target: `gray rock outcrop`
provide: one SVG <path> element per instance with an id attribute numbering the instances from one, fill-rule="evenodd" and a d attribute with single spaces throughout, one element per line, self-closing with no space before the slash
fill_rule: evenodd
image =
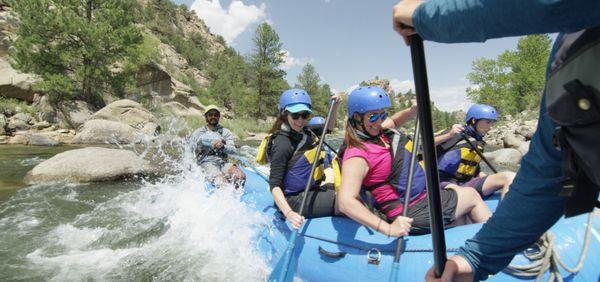
<path id="1" fill-rule="evenodd" d="M 111 103 L 94 114 L 90 118 L 90 120 L 105 120 L 123 123 L 148 135 L 155 135 L 159 129 L 158 123 L 158 119 L 141 105 L 133 100 L 123 99 Z"/>
<path id="2" fill-rule="evenodd" d="M 145 134 L 141 131 L 123 123 L 115 121 L 98 119 L 86 121 L 76 135 L 72 142 L 75 144 L 128 144 L 140 142 L 144 138 Z"/>
<path id="3" fill-rule="evenodd" d="M 80 182 L 78 183 L 93 182 L 112 181 L 136 175 L 153 173 L 155 170 L 148 161 L 141 158 L 134 153 L 126 150 L 91 147 L 78 149 L 68 151 L 58 154 L 34 167 L 25 177 L 24 182 L 28 184 L 46 182 Z"/>
<path id="4" fill-rule="evenodd" d="M 492 152 L 487 152 L 483 154 L 488 160 L 493 161 L 499 164 L 515 166 L 519 164 L 522 157 L 521 153 L 517 149 L 509 148 L 500 149 Z"/>

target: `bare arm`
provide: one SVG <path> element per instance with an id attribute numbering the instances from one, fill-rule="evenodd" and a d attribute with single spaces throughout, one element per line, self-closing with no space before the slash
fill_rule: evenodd
<path id="1" fill-rule="evenodd" d="M 301 226 L 305 218 L 301 216 L 295 211 L 293 211 L 286 199 L 282 189 L 279 187 L 274 187 L 271 191 L 276 205 L 290 223 L 297 229 Z"/>
<path id="2" fill-rule="evenodd" d="M 451 138 L 456 136 L 465 130 L 465 129 L 462 125 L 458 124 L 454 124 L 450 130 L 447 133 L 438 135 L 434 137 L 434 141 L 435 145 L 438 145 L 442 143 Z"/>
<path id="3" fill-rule="evenodd" d="M 337 119 L 337 110 L 339 105 L 341 101 L 342 96 L 339 92 L 338 94 L 336 94 L 331 97 L 331 100 L 335 100 L 336 102 L 333 107 L 332 114 L 332 115 L 327 126 L 327 130 L 328 132 L 332 132 L 335 127 L 335 123 Z"/>
<path id="4" fill-rule="evenodd" d="M 409 120 L 415 117 L 417 113 L 417 107 L 416 105 L 409 108 L 400 111 L 393 114 L 392 116 L 387 118 L 382 124 L 382 128 L 387 129 L 395 129 L 401 126 Z"/>

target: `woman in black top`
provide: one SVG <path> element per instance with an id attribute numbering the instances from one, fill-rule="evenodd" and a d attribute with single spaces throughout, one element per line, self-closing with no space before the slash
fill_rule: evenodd
<path id="1" fill-rule="evenodd" d="M 291 89 L 284 92 L 280 98 L 280 114 L 270 133 L 272 134 L 267 151 L 271 165 L 270 170 L 269 185 L 276 204 L 279 209 L 294 228 L 299 228 L 302 224 L 305 217 L 299 214 L 304 189 L 309 178 L 310 168 L 313 158 L 304 153 L 315 148 L 317 137 L 312 134 L 305 128 L 312 114 L 310 97 L 306 91 L 299 89 Z M 336 214 L 338 210 L 335 203 L 335 191 L 333 185 L 326 185 L 320 186 L 320 181 L 313 178 L 304 213 L 306 217 L 317 217 L 330 216 Z M 331 120 L 328 125 L 328 129 L 333 130 L 338 102 L 334 106 Z M 334 95 L 332 99 L 339 100 L 339 95 Z"/>

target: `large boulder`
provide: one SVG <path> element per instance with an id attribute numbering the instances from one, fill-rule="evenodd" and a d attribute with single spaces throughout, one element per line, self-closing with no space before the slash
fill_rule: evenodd
<path id="1" fill-rule="evenodd" d="M 204 119 L 203 112 L 194 108 L 188 108 L 180 103 L 178 102 L 173 101 L 164 104 L 160 107 L 164 110 L 177 117 L 194 117 Z"/>
<path id="2" fill-rule="evenodd" d="M 519 164 L 522 157 L 522 155 L 517 149 L 509 148 L 500 149 L 492 152 L 487 152 L 483 154 L 488 160 L 493 161 L 499 164 L 515 166 Z"/>
<path id="3" fill-rule="evenodd" d="M 523 143 L 516 149 L 522 154 L 523 155 L 524 155 L 528 152 L 530 145 L 531 141 L 527 141 Z"/>
<path id="4" fill-rule="evenodd" d="M 36 109 L 36 118 L 40 121 L 45 121 L 51 124 L 56 124 L 61 128 L 69 128 L 76 129 L 91 117 L 94 112 L 93 106 L 81 100 L 71 100 L 58 102 L 58 105 L 51 103 L 49 95 L 35 95 L 33 105 Z"/>
<path id="5" fill-rule="evenodd" d="M 69 101 L 63 101 L 59 103 L 58 107 L 60 108 L 57 115 L 60 127 L 65 128 L 70 128 L 77 129 L 87 121 L 94 114 L 94 110 L 92 106 L 86 102 L 79 100 L 73 100 Z"/>
<path id="6" fill-rule="evenodd" d="M 133 100 L 123 99 L 111 103 L 94 114 L 89 118 L 92 120 L 105 120 L 123 123 L 133 128 L 141 131 L 149 135 L 154 135 L 159 130 L 158 119 L 141 105 Z"/>
<path id="7" fill-rule="evenodd" d="M 517 135 L 509 133 L 504 136 L 503 141 L 504 148 L 515 148 L 513 149 L 519 148 L 520 145 L 525 142 L 525 137 L 521 136 L 522 135 Z"/>
<path id="8" fill-rule="evenodd" d="M 107 120 L 95 119 L 85 122 L 76 135 L 72 142 L 75 144 L 128 144 L 140 142 L 146 135 L 140 130 L 134 128 L 124 123 Z"/>
<path id="9" fill-rule="evenodd" d="M 536 128 L 531 126 L 525 125 L 520 125 L 515 131 L 515 133 L 525 138 L 525 140 L 530 140 L 532 137 L 534 133 Z"/>
<path id="10" fill-rule="evenodd" d="M 112 181 L 136 175 L 154 173 L 155 169 L 148 161 L 141 158 L 134 153 L 126 150 L 91 147 L 80 149 L 68 151 L 58 154 L 34 167 L 24 178 L 24 182 L 28 184 L 44 182 L 93 182 Z"/>
<path id="11" fill-rule="evenodd" d="M 31 121 L 31 117 L 27 114 L 23 113 L 18 113 L 8 119 L 8 123 L 7 128 L 10 131 L 18 131 L 29 130 L 32 126 L 28 123 Z"/>
<path id="12" fill-rule="evenodd" d="M 5 97 L 12 98 L 33 102 L 35 92 L 32 88 L 33 84 L 39 80 L 37 76 L 30 74 L 20 72 L 12 68 L 9 62 L 5 58 L 7 57 L 0 57 L 0 95 Z"/>
<path id="13" fill-rule="evenodd" d="M 30 134 L 29 136 L 28 145 L 43 146 L 56 146 L 60 144 L 59 141 L 50 138 L 45 134 Z"/>

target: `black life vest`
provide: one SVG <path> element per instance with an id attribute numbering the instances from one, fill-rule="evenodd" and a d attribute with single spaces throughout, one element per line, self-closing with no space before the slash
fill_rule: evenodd
<path id="1" fill-rule="evenodd" d="M 287 163 L 287 170 L 284 178 L 283 189 L 285 195 L 303 192 L 310 177 L 311 181 L 310 187 L 317 187 L 325 178 L 324 167 L 326 155 L 324 150 L 320 152 L 320 156 L 317 160 L 318 164 L 312 177 L 310 175 L 313 162 L 317 153 L 318 146 L 317 138 L 308 131 L 302 132 L 302 139 L 295 148 L 292 156 Z M 290 139 L 290 131 L 281 129 L 275 132 L 267 138 L 264 152 L 270 161 L 272 142 L 276 136 L 281 135 L 285 136 Z"/>
<path id="2" fill-rule="evenodd" d="M 600 207 L 598 199 L 600 188 L 600 147 L 598 143 L 600 135 L 600 72 L 598 68 L 600 64 L 600 26 L 565 35 L 561 38 L 554 58 L 546 87 L 546 105 L 549 115 L 558 126 L 555 130 L 554 137 L 555 144 L 561 151 L 563 156 L 562 169 L 566 178 L 565 184 L 560 194 L 568 198 L 565 210 L 565 216 L 569 217 L 592 211 L 594 207 Z"/>

